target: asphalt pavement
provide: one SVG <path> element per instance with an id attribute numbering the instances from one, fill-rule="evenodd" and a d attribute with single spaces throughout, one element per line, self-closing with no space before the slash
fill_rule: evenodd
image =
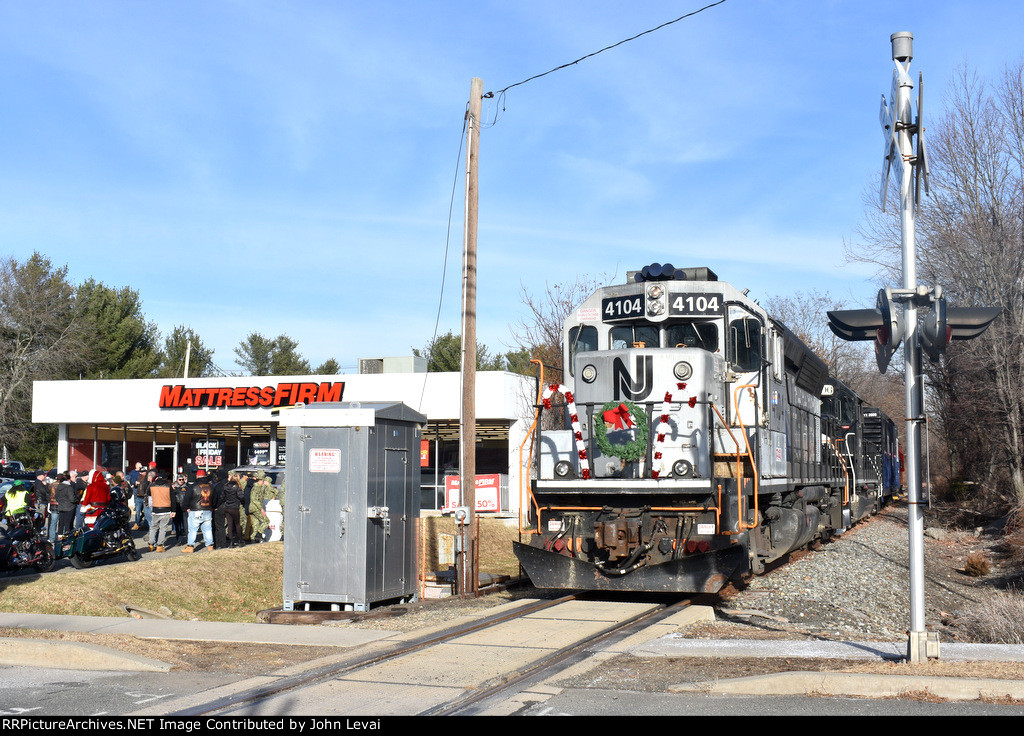
<path id="1" fill-rule="evenodd" d="M 827 694 L 872 697 L 892 696 L 924 690 L 951 700 L 974 700 L 984 696 L 1024 699 L 1024 664 L 1021 680 L 989 680 L 966 678 L 834 674 L 800 671 L 800 658 L 831 658 L 844 660 L 897 661 L 905 656 L 906 643 L 687 639 L 675 634 L 655 636 L 630 648 L 630 653 L 644 657 L 780 657 L 789 660 L 793 671 L 771 675 L 678 685 L 672 691 L 760 695 Z M 159 613 L 137 609 L 124 617 L 103 617 L 0 613 L 0 627 L 55 631 L 129 635 L 142 638 L 353 648 L 390 636 L 394 633 L 344 626 L 184 621 L 162 618 Z M 171 665 L 102 646 L 44 639 L 0 638 L 0 664 L 72 669 L 168 672 Z M 941 661 L 1024 662 L 1024 646 L 1010 645 L 943 643 L 939 644 Z M 707 617 L 710 610 L 691 606 L 696 621 Z"/>

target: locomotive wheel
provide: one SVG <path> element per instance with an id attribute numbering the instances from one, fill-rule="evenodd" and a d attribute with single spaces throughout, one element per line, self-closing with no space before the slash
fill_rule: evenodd
<path id="1" fill-rule="evenodd" d="M 96 564 L 96 560 L 83 557 L 79 552 L 70 557 L 70 561 L 73 567 L 77 569 L 86 569 L 90 568 Z"/>
<path id="2" fill-rule="evenodd" d="M 49 544 L 40 545 L 40 558 L 31 566 L 39 573 L 51 572 L 54 568 L 56 560 L 53 549 Z"/>

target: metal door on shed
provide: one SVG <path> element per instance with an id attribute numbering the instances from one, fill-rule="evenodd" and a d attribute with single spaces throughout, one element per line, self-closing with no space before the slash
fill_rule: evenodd
<path id="1" fill-rule="evenodd" d="M 368 515 L 366 530 L 367 593 L 371 600 L 406 595 L 406 545 L 407 505 L 408 451 L 403 448 L 387 447 L 387 439 L 395 429 L 385 425 L 373 428 L 370 454 L 377 459 L 376 473 L 372 467 L 368 477 L 367 500 Z"/>
<path id="2" fill-rule="evenodd" d="M 296 600 L 348 600 L 353 596 L 362 598 L 362 571 L 351 561 L 361 559 L 362 550 L 359 545 L 360 530 L 353 525 L 354 511 L 360 507 L 358 496 L 364 484 L 366 465 L 365 454 L 353 445 L 352 431 L 348 428 L 314 428 L 297 443 L 302 468 L 297 511 L 299 526 L 296 542 L 298 547 L 295 571 L 296 577 Z"/>

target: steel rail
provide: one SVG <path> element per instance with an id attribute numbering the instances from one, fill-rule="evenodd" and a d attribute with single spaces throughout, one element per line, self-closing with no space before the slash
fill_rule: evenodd
<path id="1" fill-rule="evenodd" d="M 211 715 L 239 706 L 267 699 L 282 693 L 327 681 L 337 676 L 368 667 L 486 628 L 574 600 L 579 596 L 573 594 L 525 606 L 506 613 L 492 615 L 462 626 L 456 626 L 436 634 L 425 636 L 409 643 L 386 651 L 356 658 L 350 661 L 324 666 L 308 672 L 284 678 L 274 683 L 251 688 L 170 714 L 174 716 L 192 716 Z"/>
<path id="2" fill-rule="evenodd" d="M 527 680 L 554 675 L 588 656 L 586 649 L 613 639 L 622 639 L 642 628 L 663 619 L 692 604 L 688 598 L 670 605 L 665 604 L 612 625 L 603 630 L 554 652 L 522 668 L 493 679 L 455 699 L 417 714 L 425 716 L 440 715 L 479 715 L 473 707 L 483 701 L 497 697 Z"/>

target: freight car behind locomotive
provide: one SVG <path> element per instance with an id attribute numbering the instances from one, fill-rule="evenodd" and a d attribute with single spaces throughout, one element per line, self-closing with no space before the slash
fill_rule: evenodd
<path id="1" fill-rule="evenodd" d="M 530 542 L 514 545 L 515 554 L 535 585 L 545 588 L 674 592 L 716 592 L 731 579 L 762 572 L 766 564 L 813 541 L 838 534 L 878 508 L 895 492 L 888 461 L 895 447 L 894 424 L 877 409 L 865 406 L 852 390 L 829 376 L 826 364 L 788 328 L 749 297 L 705 268 L 679 269 L 657 263 L 629 275 L 627 283 L 599 289 L 568 317 L 563 329 L 563 381 L 543 381 L 534 436 L 535 470 L 530 485 Z"/>

